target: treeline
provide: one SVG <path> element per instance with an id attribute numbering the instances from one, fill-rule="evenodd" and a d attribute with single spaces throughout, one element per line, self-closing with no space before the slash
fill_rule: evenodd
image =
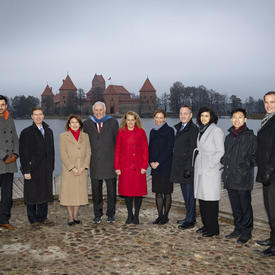
<path id="1" fill-rule="evenodd" d="M 201 106 L 207 106 L 213 109 L 219 115 L 229 115 L 232 110 L 238 108 L 245 108 L 249 114 L 256 114 L 265 112 L 263 103 L 263 99 L 255 99 L 250 96 L 243 102 L 238 96 L 234 95 L 228 96 L 217 92 L 211 89 L 209 90 L 205 87 L 201 85 L 197 87 L 186 87 L 180 82 L 175 82 L 170 89 L 170 94 L 164 93 L 158 100 L 158 106 L 166 110 L 174 113 L 178 113 L 179 109 L 182 105 L 187 105 L 191 106 L 194 113 L 197 113 Z"/>

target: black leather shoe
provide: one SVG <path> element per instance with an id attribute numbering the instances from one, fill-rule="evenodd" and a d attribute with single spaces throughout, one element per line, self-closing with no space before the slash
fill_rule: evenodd
<path id="1" fill-rule="evenodd" d="M 263 255 L 268 257 L 271 256 L 275 256 L 275 246 L 270 246 L 270 247 L 263 251 L 262 252 Z"/>
<path id="2" fill-rule="evenodd" d="M 264 246 L 270 246 L 271 245 L 271 241 L 269 237 L 268 239 L 264 240 L 261 241 L 261 240 L 256 241 L 257 244 Z"/>
<path id="3" fill-rule="evenodd" d="M 76 219 L 73 220 L 75 224 L 80 224 L 82 222 L 79 220 L 74 220 Z"/>
<path id="4" fill-rule="evenodd" d="M 206 233 L 206 231 L 205 227 L 202 227 L 198 229 L 197 228 L 196 233 Z"/>
<path id="5" fill-rule="evenodd" d="M 169 219 L 168 217 L 164 217 L 160 220 L 159 224 L 163 224 L 161 225 L 168 223 Z"/>
<path id="6" fill-rule="evenodd" d="M 125 224 L 131 224 L 133 221 L 133 216 L 128 216 L 127 220 L 126 220 Z"/>
<path id="7" fill-rule="evenodd" d="M 66 223 L 70 226 L 74 225 L 76 223 L 73 221 L 69 221 Z"/>
<path id="8" fill-rule="evenodd" d="M 181 224 L 185 222 L 185 219 L 179 219 L 181 220 L 177 220 L 177 224 Z"/>
<path id="9" fill-rule="evenodd" d="M 187 221 L 183 222 L 180 226 L 179 224 L 178 228 L 184 230 L 185 229 L 189 229 L 194 227 L 195 226 L 195 222 L 185 222 Z"/>
<path id="10" fill-rule="evenodd" d="M 137 224 L 135 225 L 139 224 L 139 217 L 138 216 L 134 216 L 133 223 L 133 224 Z"/>
<path id="11" fill-rule="evenodd" d="M 233 232 L 225 236 L 225 238 L 230 239 L 239 237 L 241 234 L 239 232 L 235 231 L 233 231 Z"/>
<path id="12" fill-rule="evenodd" d="M 162 218 L 163 217 L 159 217 L 152 223 L 155 224 L 159 224 Z"/>
<path id="13" fill-rule="evenodd" d="M 219 235 L 219 233 L 210 233 L 206 232 L 201 235 L 204 237 L 212 237 L 216 235 Z"/>
<path id="14" fill-rule="evenodd" d="M 250 238 L 251 240 L 251 236 L 246 237 L 248 236 L 244 237 L 240 236 L 237 241 L 237 243 L 245 244 Z"/>

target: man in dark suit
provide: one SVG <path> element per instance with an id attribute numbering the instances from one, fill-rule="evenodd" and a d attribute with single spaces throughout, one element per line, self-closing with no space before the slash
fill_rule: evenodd
<path id="1" fill-rule="evenodd" d="M 258 244 L 263 245 L 270 246 L 261 253 L 265 256 L 275 256 L 275 91 L 271 91 L 266 93 L 264 97 L 264 104 L 266 112 L 267 112 L 261 123 L 261 127 L 258 132 L 257 140 L 258 144 L 257 151 L 257 159 L 258 171 L 256 181 L 263 183 L 263 193 L 264 203 L 269 222 L 270 228 L 271 229 L 270 236 L 267 240 L 261 241 L 257 241 Z"/>
<path id="2" fill-rule="evenodd" d="M 176 221 L 180 224 L 179 227 L 180 229 L 184 229 L 193 228 L 195 224 L 196 220 L 196 202 L 194 196 L 194 176 L 192 164 L 193 152 L 196 147 L 197 141 L 198 132 L 198 128 L 192 121 L 192 111 L 190 106 L 181 106 L 179 114 L 180 122 L 175 125 L 176 131 L 175 141 L 174 146 L 172 166 L 171 177 L 171 181 L 180 184 L 186 208 L 186 215 L 185 219 L 180 220 Z"/>
<path id="3" fill-rule="evenodd" d="M 53 186 L 52 186 L 55 155 L 53 133 L 49 126 L 44 121 L 44 115 L 41 108 L 38 107 L 33 109 L 31 117 L 33 121 L 32 125 L 22 130 L 19 140 L 19 149 L 21 168 L 22 173 L 24 177 L 24 201 L 27 207 L 27 213 L 29 221 L 32 226 L 38 226 L 42 224 L 49 225 L 55 224 L 47 218 L 48 212 L 48 202 L 53 201 Z"/>
<path id="4" fill-rule="evenodd" d="M 116 175 L 114 169 L 114 153 L 116 140 L 116 136 L 118 131 L 118 121 L 110 116 L 105 114 L 106 110 L 106 105 L 102 102 L 98 101 L 93 106 L 93 115 L 88 118 L 83 124 L 83 129 L 89 136 L 91 148 L 91 154 L 90 171 L 92 190 L 92 195 L 94 210 L 94 223 L 100 223 L 103 215 L 103 197 L 102 190 L 103 180 L 105 180 L 107 189 L 107 222 L 111 223 L 115 222 L 116 189 Z"/>

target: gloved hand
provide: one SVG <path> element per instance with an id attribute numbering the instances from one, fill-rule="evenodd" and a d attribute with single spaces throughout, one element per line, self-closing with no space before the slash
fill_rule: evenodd
<path id="1" fill-rule="evenodd" d="M 192 173 L 191 172 L 190 170 L 184 170 L 184 178 L 186 179 L 190 178 Z"/>

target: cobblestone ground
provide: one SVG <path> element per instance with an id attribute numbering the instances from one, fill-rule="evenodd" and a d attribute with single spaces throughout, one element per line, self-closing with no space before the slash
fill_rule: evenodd
<path id="1" fill-rule="evenodd" d="M 223 237 L 232 231 L 232 225 L 224 221 L 220 223 L 221 236 L 210 238 L 204 238 L 194 231 L 201 226 L 199 219 L 195 228 L 183 231 L 177 228 L 176 220 L 183 217 L 183 210 L 178 207 L 172 207 L 169 224 L 163 225 L 153 225 L 152 222 L 156 217 L 155 205 L 150 202 L 143 202 L 139 225 L 125 225 L 126 210 L 122 200 L 117 203 L 116 223 L 112 224 L 107 224 L 105 216 L 101 224 L 96 225 L 92 223 L 92 205 L 80 208 L 82 224 L 68 227 L 66 217 L 66 209 L 55 202 L 49 206 L 49 218 L 57 224 L 51 227 L 43 226 L 37 229 L 32 229 L 27 221 L 25 208 L 21 202 L 13 207 L 11 223 L 17 226 L 17 230 L 12 232 L 3 229 L 0 239 L 0 274 L 121 274 L 266 274 L 275 274 L 275 257 L 265 258 L 260 255 L 262 248 L 255 243 L 256 239 L 268 237 L 268 231 L 263 227 L 257 226 L 253 232 L 253 239 L 244 245 L 237 244 L 235 240 L 227 240 Z"/>

